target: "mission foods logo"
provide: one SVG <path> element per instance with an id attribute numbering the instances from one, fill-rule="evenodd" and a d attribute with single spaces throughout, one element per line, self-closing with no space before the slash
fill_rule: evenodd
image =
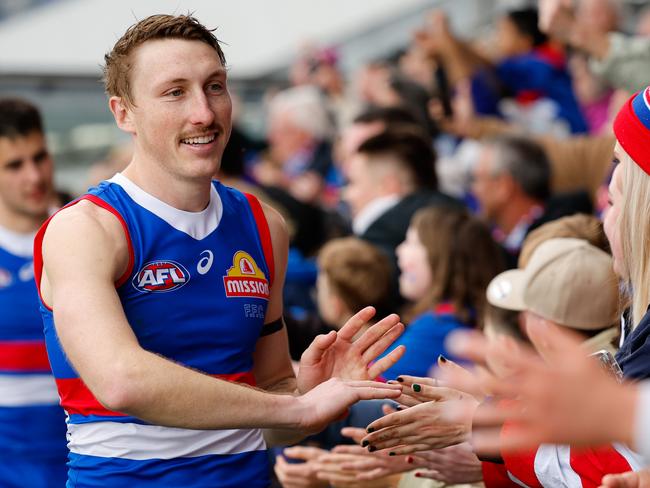
<path id="1" fill-rule="evenodd" d="M 243 251 L 237 251 L 233 258 L 233 265 L 227 270 L 226 274 L 223 278 L 225 291 L 227 297 L 254 297 L 268 300 L 270 295 L 269 286 L 268 282 L 264 274 L 260 269 L 254 259 L 247 253 Z"/>
<path id="2" fill-rule="evenodd" d="M 144 292 L 166 292 L 178 289 L 189 281 L 190 275 L 188 271 L 180 264 L 173 261 L 162 260 L 146 263 L 134 277 L 132 281 L 133 286 L 139 291 Z"/>

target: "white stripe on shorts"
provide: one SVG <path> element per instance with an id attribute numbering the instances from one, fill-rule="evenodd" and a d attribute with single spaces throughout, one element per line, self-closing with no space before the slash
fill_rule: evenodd
<path id="1" fill-rule="evenodd" d="M 260 429 L 200 430 L 195 430 L 129 423 L 109 422 L 100 421 L 80 424 L 68 424 L 68 446 L 70 451 L 76 454 L 137 460 L 158 459 L 169 459 L 181 457 L 195 457 L 213 454 L 234 454 L 267 449 Z"/>

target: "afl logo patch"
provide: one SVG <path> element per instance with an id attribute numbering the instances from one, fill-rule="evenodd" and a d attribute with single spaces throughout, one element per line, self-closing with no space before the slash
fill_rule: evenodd
<path id="1" fill-rule="evenodd" d="M 144 293 L 151 292 L 167 292 L 175 290 L 186 284 L 190 279 L 190 274 L 182 265 L 173 261 L 163 260 L 152 261 L 144 265 L 137 274 L 133 277 L 132 282 L 133 286 L 139 291 Z"/>
<path id="2" fill-rule="evenodd" d="M 233 265 L 227 270 L 226 274 L 223 278 L 225 291 L 227 297 L 254 297 L 268 300 L 270 295 L 269 285 L 266 277 L 252 257 L 244 251 L 237 251 L 233 258 Z"/>

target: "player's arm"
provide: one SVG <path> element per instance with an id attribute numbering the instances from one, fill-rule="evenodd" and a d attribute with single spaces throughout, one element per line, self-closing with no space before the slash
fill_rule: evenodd
<path id="1" fill-rule="evenodd" d="M 254 372 L 257 386 L 268 391 L 296 395 L 298 394 L 296 380 L 289 353 L 287 331 L 282 321 L 283 309 L 283 291 L 286 271 L 289 241 L 286 225 L 280 214 L 267 204 L 261 204 L 268 224 L 272 242 L 275 274 L 264 324 L 262 335 L 258 341 L 254 355 Z M 289 445 L 300 441 L 305 435 L 293 429 L 264 429 L 264 437 L 267 445 Z"/>
<path id="2" fill-rule="evenodd" d="M 43 248 L 44 269 L 41 290 L 45 302 L 53 307 L 57 334 L 68 359 L 93 394 L 106 408 L 135 416 L 153 424 L 194 429 L 213 429 L 247 427 L 271 427 L 313 430 L 360 398 L 393 396 L 393 392 L 369 382 L 331 382 L 310 396 L 298 397 L 268 394 L 252 388 L 219 380 L 189 369 L 141 348 L 127 321 L 113 283 L 126 268 L 127 256 L 126 238 L 117 219 L 108 212 L 88 202 L 81 202 L 60 212 L 51 222 L 44 237 Z M 334 392 L 345 397 L 340 402 Z"/>
<path id="3" fill-rule="evenodd" d="M 256 380 L 256 384 L 261 388 L 268 391 L 287 393 L 297 393 L 296 380 L 289 355 L 287 331 L 282 321 L 283 311 L 283 293 L 286 271 L 289 242 L 287 227 L 281 215 L 269 205 L 261 204 L 268 224 L 272 242 L 275 274 L 268 305 L 262 334 L 257 343 L 254 355 L 254 366 L 253 370 Z"/>

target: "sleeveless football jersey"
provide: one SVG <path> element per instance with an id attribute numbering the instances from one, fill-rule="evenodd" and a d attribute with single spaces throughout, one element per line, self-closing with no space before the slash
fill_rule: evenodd
<path id="1" fill-rule="evenodd" d="M 256 199 L 213 181 L 209 206 L 204 211 L 195 213 L 178 210 L 148 194 L 119 173 L 90 191 L 84 198 L 112 212 L 121 221 L 129 243 L 130 261 L 128 271 L 116 282 L 116 289 L 129 323 L 143 348 L 186 366 L 223 379 L 253 384 L 253 353 L 264 323 L 272 275 L 272 252 L 268 227 L 261 208 Z M 68 415 L 69 487 L 171 486 L 198 487 L 246 487 L 269 486 L 269 468 L 265 444 L 260 429 L 194 430 L 151 425 L 137 418 L 105 409 L 95 398 L 66 359 L 57 338 L 51 309 L 41 303 L 48 352 L 62 404 Z M 36 238 L 35 270 L 39 281 L 42 268 L 40 249 L 45 225 Z M 215 410 L 229 406 L 215 404 Z"/>
<path id="2" fill-rule="evenodd" d="M 66 438 L 64 413 L 59 405 L 59 399 L 48 361 L 43 334 L 43 324 L 38 310 L 39 302 L 33 278 L 33 234 L 18 234 L 0 227 L 0 334 L 0 443 L 2 450 L 0 457 L 0 486 L 27 486 L 44 487 L 63 483 L 65 479 Z M 21 465 L 19 477 L 15 477 L 17 464 Z"/>

